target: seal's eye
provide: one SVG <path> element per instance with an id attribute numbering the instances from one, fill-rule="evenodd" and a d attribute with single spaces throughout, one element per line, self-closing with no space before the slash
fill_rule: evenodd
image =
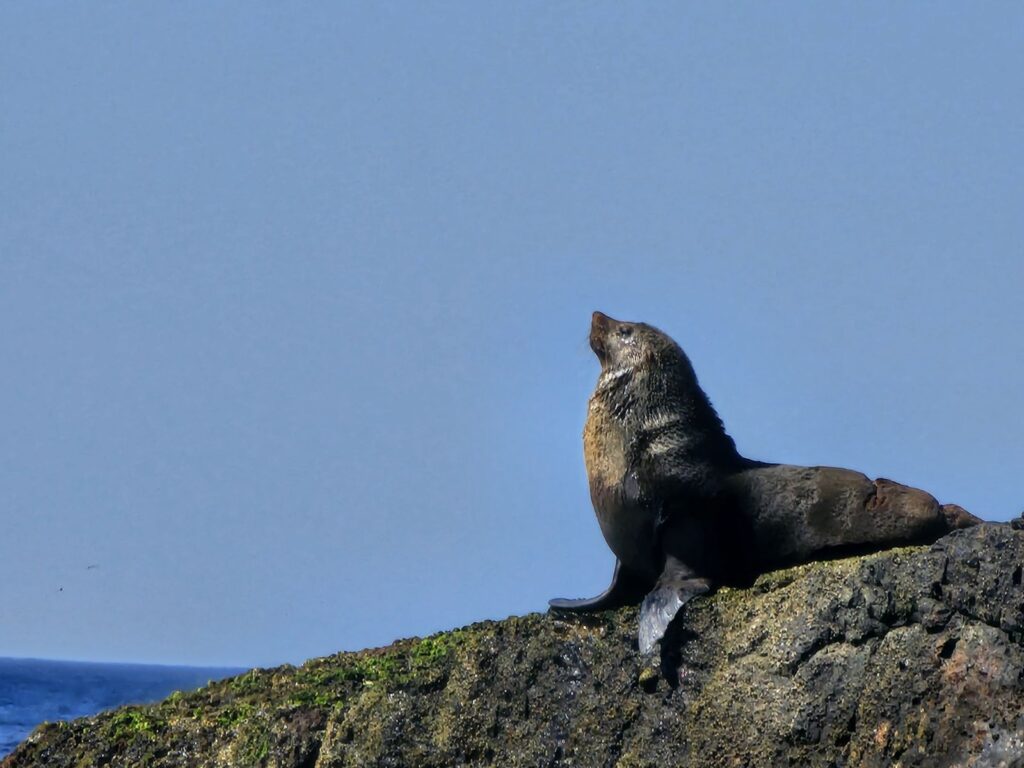
<path id="1" fill-rule="evenodd" d="M 630 326 L 620 326 L 617 331 L 619 337 L 623 339 L 627 339 L 632 336 L 633 330 Z"/>

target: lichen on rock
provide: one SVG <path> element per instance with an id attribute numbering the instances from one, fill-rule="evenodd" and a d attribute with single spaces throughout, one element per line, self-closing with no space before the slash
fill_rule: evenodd
<path id="1" fill-rule="evenodd" d="M 350 766 L 645 766 L 1024 765 L 1024 533 L 1002 525 L 984 525 L 951 534 L 929 547 L 913 547 L 799 566 L 761 576 L 750 589 L 724 589 L 688 605 L 658 665 L 636 653 L 634 608 L 574 619 L 538 614 L 479 624 L 426 638 L 397 641 L 390 647 L 311 660 L 302 666 L 257 670 L 149 706 L 123 708 L 74 722 L 43 725 L 2 764 L 2 768 L 112 766 L 253 766 L 311 768 Z"/>

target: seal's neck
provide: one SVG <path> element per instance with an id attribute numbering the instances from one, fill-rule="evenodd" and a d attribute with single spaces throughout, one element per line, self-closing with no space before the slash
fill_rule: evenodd
<path id="1" fill-rule="evenodd" d="M 658 429 L 679 430 L 687 435 L 686 443 L 710 452 L 716 460 L 726 466 L 743 462 L 732 439 L 727 433 L 723 423 L 691 371 L 667 370 L 660 368 L 649 369 L 642 366 L 619 366 L 601 371 L 591 402 L 599 404 L 629 432 L 640 435 L 649 431 L 650 424 L 664 422 Z"/>
<path id="2" fill-rule="evenodd" d="M 628 387 L 634 375 L 635 369 L 633 366 L 619 366 L 621 367 L 611 368 L 602 371 L 597 383 L 594 394 L 595 397 L 606 397 L 612 395 L 615 391 L 620 391 Z"/>

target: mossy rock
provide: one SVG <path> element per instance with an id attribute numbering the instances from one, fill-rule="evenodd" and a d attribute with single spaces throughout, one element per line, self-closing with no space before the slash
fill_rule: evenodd
<path id="1" fill-rule="evenodd" d="M 762 576 L 749 590 L 725 589 L 689 604 L 662 658 L 642 658 L 636 650 L 636 609 L 629 608 L 574 620 L 541 613 L 478 624 L 425 638 L 399 641 L 388 647 L 311 660 L 302 666 L 255 670 L 192 692 L 178 692 L 152 707 L 128 707 L 69 723 L 42 725 L 2 764 L 2 768 L 254 766 L 280 768 L 333 768 L 343 766 L 647 766 L 1024 765 L 1024 586 L 1024 534 L 1006 526 L 986 525 L 949 535 L 935 544 L 800 566 Z"/>

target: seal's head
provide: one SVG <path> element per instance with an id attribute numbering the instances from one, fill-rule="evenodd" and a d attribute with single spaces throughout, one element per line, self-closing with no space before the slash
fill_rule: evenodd
<path id="1" fill-rule="evenodd" d="M 591 347 L 600 361 L 603 371 L 616 370 L 631 370 L 675 359 L 685 358 L 682 351 L 672 339 L 658 329 L 643 323 L 635 323 L 616 320 L 596 310 L 593 314 L 589 339 Z"/>

